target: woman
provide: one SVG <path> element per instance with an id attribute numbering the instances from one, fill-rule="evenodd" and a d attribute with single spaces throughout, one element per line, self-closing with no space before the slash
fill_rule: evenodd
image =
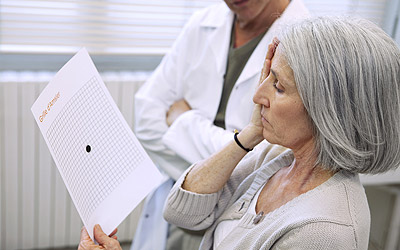
<path id="1" fill-rule="evenodd" d="M 367 249 L 370 223 L 370 216 L 366 197 L 357 173 L 380 173 L 397 167 L 400 162 L 399 146 L 400 132 L 400 51 L 394 42 L 380 29 L 367 21 L 353 19 L 323 17 L 306 20 L 286 28 L 277 41 L 270 45 L 259 86 L 253 99 L 256 104 L 251 122 L 223 149 L 207 159 L 194 165 L 179 179 L 169 195 L 164 213 L 165 218 L 176 225 L 193 230 L 206 230 L 200 249 Z M 247 153 L 256 146 L 253 152 Z"/>
<path id="2" fill-rule="evenodd" d="M 238 143 L 233 140 L 221 151 L 194 166 L 177 181 L 168 199 L 164 214 L 168 221 L 182 227 L 198 230 L 207 229 L 200 249 L 367 249 L 370 223 L 370 216 L 366 196 L 357 173 L 380 173 L 399 166 L 400 112 L 400 51 L 392 40 L 380 29 L 367 21 L 325 17 L 310 19 L 288 27 L 281 36 L 271 63 L 272 47 L 267 58 L 264 71 L 271 71 L 267 78 L 263 79 L 253 98 L 256 106 L 251 123 L 237 135 Z M 259 144 L 256 152 L 249 153 L 245 158 L 246 150 L 254 147 L 265 139 L 268 143 Z"/>

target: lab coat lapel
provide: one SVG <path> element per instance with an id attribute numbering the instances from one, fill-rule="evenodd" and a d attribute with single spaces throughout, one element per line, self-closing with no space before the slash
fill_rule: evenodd
<path id="1" fill-rule="evenodd" d="M 212 10 L 217 13 L 211 14 L 205 19 L 200 23 L 203 28 L 213 29 L 208 37 L 208 45 L 211 49 L 215 57 L 218 72 L 222 77 L 225 73 L 226 69 L 227 58 L 230 40 L 233 20 L 234 14 L 228 8 L 225 3 L 221 3 L 219 7 Z"/>
<path id="2" fill-rule="evenodd" d="M 263 65 L 263 61 L 265 57 L 267 50 L 267 39 L 269 39 L 268 33 L 266 33 L 253 52 L 235 84 L 235 86 L 236 86 L 246 81 L 251 78 L 255 75 L 260 73 Z"/>
<path id="3" fill-rule="evenodd" d="M 270 28 L 265 34 L 253 52 L 238 79 L 235 85 L 236 86 L 246 81 L 251 78 L 257 74 L 261 73 L 262 68 L 263 64 L 266 54 L 268 46 L 268 45 L 272 40 L 275 35 L 276 35 L 277 27 L 279 24 L 280 19 L 277 19 Z"/>

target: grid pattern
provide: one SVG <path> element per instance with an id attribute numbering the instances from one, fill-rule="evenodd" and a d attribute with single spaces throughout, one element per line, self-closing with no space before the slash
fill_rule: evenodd
<path id="1" fill-rule="evenodd" d="M 144 159 L 122 122 L 114 111 L 97 78 L 93 77 L 75 94 L 63 108 L 48 130 L 46 135 L 59 164 L 59 168 L 71 193 L 70 193 L 84 222 L 88 220 L 93 212 L 98 206 Z M 86 151 L 87 144 L 91 146 L 91 152 Z"/>

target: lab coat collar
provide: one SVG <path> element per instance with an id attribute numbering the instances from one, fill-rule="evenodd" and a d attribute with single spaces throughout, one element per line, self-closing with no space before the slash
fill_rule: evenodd
<path id="1" fill-rule="evenodd" d="M 234 13 L 229 9 L 227 5 L 223 2 L 211 8 L 208 14 L 200 23 L 201 27 L 205 29 L 213 29 L 207 39 L 208 40 L 208 44 L 213 52 L 216 62 L 218 72 L 222 80 L 225 73 L 229 46 L 231 35 L 231 31 L 234 17 Z"/>
<path id="2" fill-rule="evenodd" d="M 200 22 L 201 27 L 216 28 L 224 26 L 227 24 L 227 20 L 231 20 L 229 21 L 232 22 L 234 14 L 233 13 L 224 2 L 217 4 L 214 8 L 214 6 L 210 7 L 211 10 L 201 23 Z"/>
<path id="3" fill-rule="evenodd" d="M 208 38 L 209 44 L 214 54 L 217 61 L 217 69 L 221 77 L 225 74 L 229 45 L 234 17 L 234 14 L 223 1 L 216 6 L 211 8 L 208 14 L 199 24 L 204 28 L 209 28 L 214 29 Z M 296 19 L 303 18 L 310 14 L 304 5 L 302 0 L 292 0 L 289 5 L 282 14 L 280 18 L 275 21 L 259 43 L 246 64 L 235 85 L 238 85 L 260 73 L 267 50 L 268 45 L 277 34 L 278 29 L 280 29 L 282 25 Z"/>

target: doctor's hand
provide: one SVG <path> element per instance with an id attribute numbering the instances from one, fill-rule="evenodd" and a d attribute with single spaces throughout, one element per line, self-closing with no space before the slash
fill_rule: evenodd
<path id="1" fill-rule="evenodd" d="M 94 230 L 94 237 L 99 244 L 100 245 L 96 245 L 91 239 L 85 227 L 82 227 L 81 234 L 80 242 L 78 248 L 78 250 L 95 250 L 104 249 L 109 250 L 107 249 L 114 250 L 122 250 L 120 244 L 117 240 L 117 236 L 115 235 L 117 231 L 117 229 L 116 229 L 108 236 L 104 233 L 99 225 L 95 225 Z"/>
<path id="2" fill-rule="evenodd" d="M 182 114 L 187 111 L 191 110 L 191 108 L 189 104 L 183 99 L 181 99 L 172 104 L 167 112 L 166 117 L 166 122 L 168 126 L 172 126 L 170 125 Z"/>

